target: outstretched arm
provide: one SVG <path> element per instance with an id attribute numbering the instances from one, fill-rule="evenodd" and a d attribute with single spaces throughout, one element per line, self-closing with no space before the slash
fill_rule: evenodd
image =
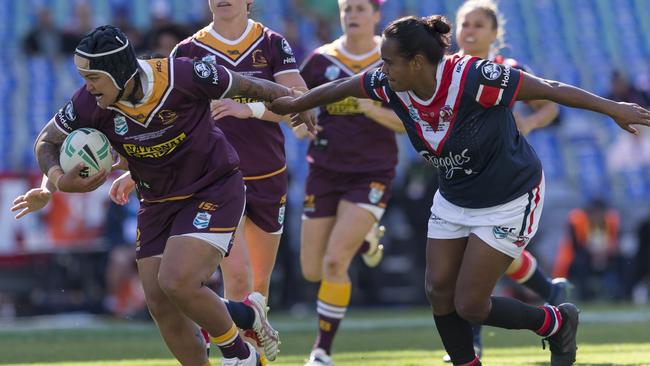
<path id="1" fill-rule="evenodd" d="M 302 111 L 317 107 L 317 106 L 329 104 L 350 96 L 361 98 L 368 98 L 362 84 L 364 75 L 360 74 L 351 77 L 339 79 L 333 81 L 319 86 L 296 98 L 282 98 L 274 100 L 270 108 L 274 113 L 281 114 L 288 114 Z"/>
<path id="2" fill-rule="evenodd" d="M 231 71 L 232 83 L 230 88 L 223 98 L 231 98 L 237 96 L 242 96 L 259 99 L 266 101 L 271 101 L 280 97 L 292 95 L 292 90 L 289 88 L 279 84 L 266 80 L 258 78 L 247 76 Z"/>
<path id="3" fill-rule="evenodd" d="M 530 100 L 543 99 L 550 100 L 571 107 L 589 110 L 610 116 L 620 127 L 631 133 L 639 133 L 632 124 L 650 126 L 650 111 L 647 110 L 635 104 L 618 102 L 603 98 L 571 85 L 564 84 L 556 81 L 542 79 L 529 74 L 524 74 L 517 100 Z"/>
<path id="4" fill-rule="evenodd" d="M 231 71 L 232 79 L 232 85 L 224 97 L 228 98 L 237 95 L 260 99 L 266 101 L 272 101 L 282 97 L 296 95 L 300 93 L 282 85 L 262 79 L 246 76 Z M 306 110 L 300 113 L 292 119 L 292 126 L 296 126 L 304 123 L 311 132 L 316 132 L 315 126 L 317 122 L 315 114 Z"/>

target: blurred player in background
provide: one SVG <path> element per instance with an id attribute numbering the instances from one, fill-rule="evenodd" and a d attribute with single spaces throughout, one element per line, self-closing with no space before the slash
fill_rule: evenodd
<path id="1" fill-rule="evenodd" d="M 511 58 L 506 58 L 497 53 L 503 45 L 504 31 L 504 20 L 494 0 L 468 0 L 460 7 L 457 13 L 456 24 L 456 39 L 460 49 L 459 54 L 474 56 L 510 66 L 532 74 L 530 69 Z M 533 290 L 545 301 L 553 305 L 559 305 L 567 300 L 568 285 L 565 278 L 559 278 L 552 280 L 538 267 L 535 257 L 525 249 L 521 256 L 515 259 L 506 271 L 507 275 L 515 281 Z M 534 111 L 525 115 L 521 113 L 514 112 L 515 121 L 520 132 L 525 135 L 534 129 L 543 127 L 549 124 L 557 117 L 559 109 L 556 103 L 545 100 L 531 100 L 524 102 Z M 480 325 L 473 325 L 474 343 L 477 354 L 481 355 Z M 447 354 L 443 359 L 447 362 L 451 361 Z"/>
<path id="2" fill-rule="evenodd" d="M 362 250 L 362 258 L 370 266 L 377 266 L 383 254 L 378 242 L 381 230 L 377 225 L 386 207 L 397 160 L 396 132 L 403 132 L 404 128 L 396 114 L 379 102 L 351 97 L 324 106 L 320 109 L 318 133 L 310 144 L 307 157 L 309 165 L 301 237 L 301 267 L 304 278 L 312 282 L 320 282 L 317 305 L 319 331 L 307 364 L 311 366 L 332 365 L 332 342 L 349 303 L 351 295 L 351 284 L 347 268 L 367 237 Z M 380 0 L 339 0 L 340 18 L 343 34 L 340 38 L 315 50 L 301 67 L 301 73 L 310 88 L 373 69 L 381 65 L 379 49 L 381 38 L 375 35 L 375 29 L 380 19 Z M 304 137 L 308 131 L 300 126 L 295 131 L 298 137 Z"/>
<path id="3" fill-rule="evenodd" d="M 293 93 L 289 88 L 267 81 L 240 75 L 212 63 L 187 58 L 139 60 L 125 35 L 116 27 L 104 26 L 96 29 L 82 40 L 75 52 L 74 61 L 86 85 L 77 91 L 68 104 L 44 127 L 36 141 L 35 150 L 39 166 L 45 175 L 43 186 L 17 198 L 13 209 L 20 217 L 43 206 L 51 191 L 91 192 L 104 182 L 108 172 L 103 171 L 90 178 L 79 177 L 83 164 L 65 173 L 58 164 L 60 147 L 68 133 L 82 127 L 93 127 L 103 132 L 120 155 L 126 158 L 121 167 L 130 169 L 142 198 L 138 218 L 137 249 L 138 268 L 149 309 L 169 349 L 183 365 L 210 366 L 205 350 L 205 343 L 197 324 L 208 330 L 223 353 L 222 365 L 259 365 L 263 362 L 253 346 L 243 341 L 220 298 L 204 285 L 231 247 L 233 234 L 244 212 L 245 190 L 236 152 L 219 129 L 213 126 L 209 106 L 210 100 L 239 95 L 268 100 Z M 255 322 L 263 328 L 270 328 L 263 312 L 255 312 Z M 310 114 L 302 116 L 311 121 Z"/>
<path id="4" fill-rule="evenodd" d="M 622 128 L 631 133 L 638 133 L 633 124 L 650 126 L 650 111 L 635 104 L 616 102 L 596 96 L 576 87 L 549 80 L 543 80 L 519 70 L 475 57 L 457 55 L 445 56 L 450 40 L 451 26 L 443 16 L 405 17 L 394 21 L 384 30 L 381 47 L 382 67 L 359 75 L 330 82 L 297 97 L 283 97 L 274 101 L 270 108 L 277 113 L 290 113 L 332 103 L 350 96 L 362 98 L 367 96 L 388 103 L 401 119 L 415 149 L 438 169 L 440 188 L 433 199 L 426 253 L 426 293 L 431 304 L 438 333 L 454 365 L 482 365 L 473 347 L 472 322 L 508 329 L 529 329 L 549 341 L 552 366 L 571 366 L 575 361 L 577 347 L 576 340 L 579 319 L 577 306 L 571 304 L 532 306 L 512 298 L 492 296 L 495 284 L 536 233 L 543 205 L 544 185 L 542 166 L 533 149 L 517 130 L 511 106 L 515 101 L 547 99 L 569 106 L 586 109 L 608 115 Z"/>

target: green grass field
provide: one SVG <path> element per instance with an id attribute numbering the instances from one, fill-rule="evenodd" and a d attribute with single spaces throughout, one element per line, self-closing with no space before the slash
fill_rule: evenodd
<path id="1" fill-rule="evenodd" d="M 81 322 L 77 329 L 43 330 L 26 330 L 18 326 L 0 327 L 0 365 L 109 366 L 152 366 L 177 365 L 164 346 L 155 328 L 149 323 L 105 322 L 88 324 Z M 425 309 L 396 309 L 391 311 L 350 311 L 335 342 L 335 362 L 337 366 L 369 365 L 388 366 L 442 365 L 443 350 L 432 321 Z M 650 365 L 650 308 L 608 308 L 583 308 L 577 365 Z M 528 331 L 505 331 L 492 328 L 484 328 L 485 354 L 484 365 L 548 365 L 549 351 L 542 350 L 540 339 Z M 314 340 L 314 319 L 298 319 L 283 315 L 274 315 L 272 320 L 280 331 L 283 342 L 280 357 L 270 365 L 283 366 L 302 365 Z M 214 365 L 219 365 L 219 358 L 215 354 L 212 359 Z M 68 327 L 74 327 L 76 323 L 72 319 Z"/>

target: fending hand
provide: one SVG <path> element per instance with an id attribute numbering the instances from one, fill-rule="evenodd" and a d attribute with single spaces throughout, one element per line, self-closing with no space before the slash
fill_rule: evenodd
<path id="1" fill-rule="evenodd" d="M 13 206 L 9 209 L 13 212 L 19 211 L 14 218 L 19 219 L 28 214 L 42 209 L 49 201 L 52 194 L 48 190 L 41 188 L 35 188 L 30 190 L 23 195 L 18 196 L 13 202 Z"/>
<path id="2" fill-rule="evenodd" d="M 111 200 L 115 203 L 119 205 L 123 205 L 127 204 L 129 200 L 128 196 L 135 188 L 135 181 L 131 177 L 130 172 L 128 172 L 123 174 L 114 181 L 111 186 L 109 192 L 109 196 Z"/>
<path id="3" fill-rule="evenodd" d="M 635 103 L 617 102 L 615 107 L 609 114 L 620 127 L 629 132 L 636 135 L 639 134 L 638 130 L 631 125 L 637 125 L 650 126 L 650 111 L 649 111 Z"/>

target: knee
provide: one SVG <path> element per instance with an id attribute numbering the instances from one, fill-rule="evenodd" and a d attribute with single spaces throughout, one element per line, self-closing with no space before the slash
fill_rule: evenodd
<path id="1" fill-rule="evenodd" d="M 453 306 L 454 290 L 454 285 L 441 276 L 436 276 L 432 272 L 427 271 L 425 279 L 425 293 L 429 302 L 434 309 L 434 312 L 439 312 L 446 313 L 452 310 L 448 308 Z"/>
<path id="2" fill-rule="evenodd" d="M 479 324 L 485 321 L 489 312 L 489 299 L 481 299 L 474 297 L 459 294 L 454 300 L 454 304 L 457 314 L 462 318 L 470 322 Z"/>
<path id="3" fill-rule="evenodd" d="M 303 265 L 301 268 L 302 274 L 304 279 L 310 282 L 320 282 L 322 279 L 322 272 L 320 267 L 316 266 L 307 266 Z"/>
<path id="4" fill-rule="evenodd" d="M 170 272 L 160 272 L 158 275 L 158 283 L 161 289 L 168 298 L 174 301 L 184 298 L 188 289 L 190 289 L 190 286 L 184 275 L 177 272 L 168 271 Z"/>
<path id="5" fill-rule="evenodd" d="M 323 272 L 325 276 L 330 277 L 335 277 L 346 274 L 348 269 L 346 263 L 347 263 L 341 255 L 327 253 L 323 260 Z"/>

